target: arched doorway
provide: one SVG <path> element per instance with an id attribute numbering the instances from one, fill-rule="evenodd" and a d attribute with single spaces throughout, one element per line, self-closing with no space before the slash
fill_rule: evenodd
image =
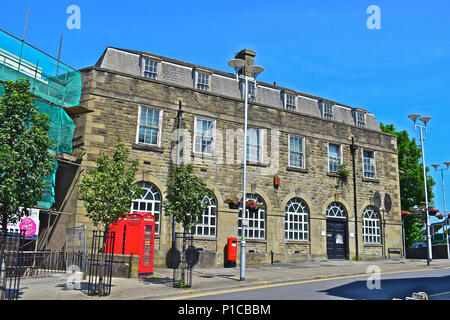
<path id="1" fill-rule="evenodd" d="M 327 229 L 326 233 L 327 237 L 327 253 L 328 259 L 346 259 L 348 250 L 347 223 L 347 212 L 343 204 L 336 202 L 331 202 L 326 211 L 327 221 L 326 225 Z"/>

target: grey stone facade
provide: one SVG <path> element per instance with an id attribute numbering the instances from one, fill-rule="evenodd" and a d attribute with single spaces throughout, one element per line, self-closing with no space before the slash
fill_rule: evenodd
<path id="1" fill-rule="evenodd" d="M 381 132 L 374 115 L 369 112 L 289 89 L 258 82 L 255 102 L 249 102 L 249 127 L 260 128 L 263 137 L 262 150 L 262 162 L 247 164 L 247 192 L 260 197 L 264 204 L 264 215 L 261 226 L 262 237 L 247 240 L 248 264 L 269 263 L 273 260 L 287 262 L 327 259 L 327 209 L 332 203 L 339 202 L 346 211 L 345 223 L 347 231 L 344 239 L 347 259 L 355 259 L 357 239 L 360 259 L 375 259 L 387 257 L 388 248 L 402 248 L 402 237 L 396 137 Z M 177 112 L 180 100 L 183 106 L 183 163 L 194 162 L 195 173 L 204 179 L 209 187 L 213 189 L 216 202 L 215 231 L 213 236 L 196 236 L 196 247 L 201 248 L 200 261 L 203 265 L 224 265 L 227 237 L 238 237 L 239 211 L 228 207 L 224 202 L 227 197 L 242 196 L 242 183 L 243 99 L 235 75 L 148 53 L 112 48 L 107 48 L 95 66 L 81 70 L 83 77 L 83 99 L 94 112 L 78 119 L 74 139 L 81 142 L 73 151 L 81 162 L 72 193 L 68 196 L 62 211 L 74 213 L 66 225 L 90 224 L 76 187 L 83 174 L 95 165 L 94 160 L 101 152 L 111 152 L 117 137 L 121 136 L 131 152 L 130 157 L 139 161 L 138 182 L 144 181 L 155 186 L 164 199 L 166 182 L 171 177 L 176 145 Z M 342 159 L 347 168 L 352 169 L 352 157 L 350 147 L 352 136 L 358 145 L 356 156 L 357 217 L 354 210 L 353 169 L 346 181 L 329 171 L 328 148 L 329 143 L 341 145 Z M 379 214 L 380 241 L 375 243 L 365 242 L 363 210 L 373 204 L 374 195 L 378 192 L 383 197 L 390 195 L 393 207 L 387 212 L 382 204 Z M 307 207 L 306 239 L 285 239 L 286 214 L 287 206 L 291 199 L 300 199 Z M 193 137 L 196 119 L 199 115 L 215 120 L 215 149 L 212 155 L 199 156 L 194 153 Z M 161 111 L 158 146 L 140 143 L 137 138 L 140 106 Z M 171 217 L 165 216 L 163 208 L 160 214 L 160 231 L 155 240 L 155 265 L 165 265 L 172 235 Z M 301 168 L 289 166 L 289 139 L 291 135 L 302 137 L 305 145 L 304 154 L 305 167 Z M 375 153 L 376 177 L 369 179 L 363 177 L 363 149 Z M 157 80 L 143 77 L 142 56 L 149 56 L 159 62 Z M 210 86 L 208 91 L 195 89 L 195 70 L 202 70 L 210 74 Z M 283 92 L 287 90 L 296 94 L 296 111 L 283 110 Z M 333 120 L 323 119 L 321 107 L 322 100 L 333 105 Z M 365 127 L 356 126 L 354 111 L 362 111 L 365 116 Z M 274 177 L 280 178 L 280 185 L 274 185 Z"/>

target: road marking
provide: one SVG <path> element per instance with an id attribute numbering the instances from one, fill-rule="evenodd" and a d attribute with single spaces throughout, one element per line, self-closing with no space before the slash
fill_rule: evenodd
<path id="1" fill-rule="evenodd" d="M 206 296 L 215 295 L 225 294 L 238 292 L 258 290 L 273 287 L 277 287 L 293 285 L 306 284 L 325 281 L 346 279 L 370 276 L 372 274 L 366 273 L 362 274 L 352 275 L 346 276 L 342 276 L 326 278 L 288 282 L 283 283 L 267 284 L 253 287 L 239 288 L 227 290 L 213 292 L 201 293 L 190 296 L 189 299 L 194 298 Z M 383 272 L 384 275 L 393 274 L 406 273 L 417 272 L 430 271 L 430 268 L 425 269 L 399 271 Z M 184 296 L 177 297 L 167 298 L 167 300 L 181 300 L 187 298 Z M 450 269 L 450 267 L 432 267 L 431 269 L 436 270 L 443 270 Z"/>
<path id="2" fill-rule="evenodd" d="M 448 291 L 446 292 L 438 293 L 430 295 L 428 296 L 431 297 L 447 294 L 450 294 L 450 291 Z"/>

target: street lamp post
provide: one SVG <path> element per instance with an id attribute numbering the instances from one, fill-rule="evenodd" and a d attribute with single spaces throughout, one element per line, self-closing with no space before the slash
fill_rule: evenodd
<path id="1" fill-rule="evenodd" d="M 442 226 L 444 235 L 446 239 L 447 253 L 448 259 L 450 259 L 449 244 L 448 240 L 448 236 L 445 233 L 445 226 L 448 222 L 448 216 L 446 210 L 446 200 L 445 195 L 444 176 L 444 170 L 448 170 L 450 166 L 450 162 L 444 162 L 444 163 L 446 166 L 446 168 L 438 169 L 439 165 L 440 164 L 432 164 L 432 165 L 435 169 L 435 171 L 441 171 L 442 182 L 443 194 L 444 214 L 445 219 Z"/>
<path id="2" fill-rule="evenodd" d="M 247 65 L 247 61 L 240 59 L 232 59 L 228 64 L 235 69 L 236 73 L 236 80 L 238 83 L 240 79 L 244 80 L 245 87 L 244 90 L 244 130 L 243 153 L 243 192 L 241 208 L 242 212 L 242 231 L 240 268 L 240 280 L 245 281 L 246 248 L 245 233 L 247 211 L 246 208 L 246 173 L 247 151 L 247 129 L 248 107 L 248 80 L 249 78 L 246 73 L 248 72 L 253 75 L 253 79 L 255 83 L 255 90 L 256 88 L 256 77 L 264 70 L 263 67 L 254 65 Z"/>
<path id="3" fill-rule="evenodd" d="M 412 114 L 408 116 L 414 123 L 414 128 L 420 128 L 420 138 L 422 154 L 423 175 L 424 177 L 425 199 L 426 207 L 426 223 L 427 245 L 428 248 L 427 253 L 427 265 L 429 265 L 432 260 L 432 249 L 430 233 L 429 213 L 428 202 L 427 184 L 425 159 L 424 150 L 423 139 L 424 141 L 422 130 L 423 129 L 427 130 L 427 124 L 431 119 L 431 117 L 422 117 L 418 114 Z M 424 126 L 416 124 L 417 119 L 421 120 L 424 124 Z"/>

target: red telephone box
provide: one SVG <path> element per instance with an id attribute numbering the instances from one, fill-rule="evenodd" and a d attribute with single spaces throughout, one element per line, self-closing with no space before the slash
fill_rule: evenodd
<path id="1" fill-rule="evenodd" d="M 141 277 L 147 275 L 153 274 L 154 237 L 155 235 L 155 217 L 147 212 L 135 212 L 133 213 L 127 213 L 125 218 L 122 218 L 114 224 L 110 226 L 110 230 L 115 232 L 115 237 L 114 254 L 140 255 L 140 260 L 138 274 Z"/>

